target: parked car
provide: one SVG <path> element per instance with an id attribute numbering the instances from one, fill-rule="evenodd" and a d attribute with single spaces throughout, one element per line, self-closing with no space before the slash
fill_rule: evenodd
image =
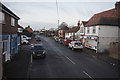
<path id="1" fill-rule="evenodd" d="M 55 41 L 58 42 L 59 38 L 55 38 Z"/>
<path id="2" fill-rule="evenodd" d="M 64 40 L 64 39 L 59 38 L 58 41 L 58 43 L 62 44 Z"/>
<path id="3" fill-rule="evenodd" d="M 24 40 L 25 40 L 25 39 L 29 41 L 30 39 L 31 41 L 31 37 L 29 37 L 25 35 L 21 35 L 21 39 Z"/>
<path id="4" fill-rule="evenodd" d="M 36 41 L 41 41 L 40 37 L 38 37 L 37 36 Z"/>
<path id="5" fill-rule="evenodd" d="M 38 58 L 44 58 L 46 56 L 46 52 L 42 45 L 40 44 L 34 44 L 36 45 L 32 46 L 32 55 L 33 59 Z"/>
<path id="6" fill-rule="evenodd" d="M 25 39 L 24 39 L 20 42 L 23 44 L 29 44 L 29 41 Z"/>
<path id="7" fill-rule="evenodd" d="M 63 44 L 68 46 L 69 43 L 73 41 L 69 39 L 64 39 Z"/>
<path id="8" fill-rule="evenodd" d="M 83 48 L 83 46 L 81 42 L 79 41 L 73 41 L 68 44 L 68 48 L 71 48 L 73 50 L 78 49 L 82 50 Z"/>

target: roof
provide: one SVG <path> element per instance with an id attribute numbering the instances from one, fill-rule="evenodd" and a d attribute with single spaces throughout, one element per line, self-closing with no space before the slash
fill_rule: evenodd
<path id="1" fill-rule="evenodd" d="M 71 32 L 75 33 L 81 28 L 77 26 L 74 27 L 68 29 L 70 30 L 66 31 L 69 33 L 73 33 Z"/>
<path id="2" fill-rule="evenodd" d="M 26 31 L 33 32 L 32 28 L 30 28 L 29 26 L 24 29 L 28 30 Z"/>
<path id="3" fill-rule="evenodd" d="M 18 16 L 13 13 L 13 12 L 0 2 L 0 11 L 4 12 L 13 17 L 16 19 L 20 19 Z"/>
<path id="4" fill-rule="evenodd" d="M 92 17 L 90 18 L 88 22 L 85 26 L 89 26 L 98 25 L 112 25 L 116 26 L 120 25 L 120 23 L 118 23 L 118 19 L 120 19 L 117 15 L 117 12 L 115 8 L 113 9 L 111 9 L 100 13 L 96 14 Z"/>
<path id="5" fill-rule="evenodd" d="M 23 27 L 19 25 L 18 24 L 18 28 L 22 28 L 23 30 Z"/>
<path id="6" fill-rule="evenodd" d="M 88 22 L 89 21 L 82 21 L 82 24 L 85 26 Z"/>

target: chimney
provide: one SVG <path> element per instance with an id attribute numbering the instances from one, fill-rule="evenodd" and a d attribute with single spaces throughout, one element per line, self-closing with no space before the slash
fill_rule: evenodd
<path id="1" fill-rule="evenodd" d="M 77 24 L 78 26 L 79 28 L 80 26 L 80 19 Z"/>
<path id="2" fill-rule="evenodd" d="M 117 10 L 117 14 L 120 18 L 120 1 L 118 2 L 116 2 L 115 6 L 116 12 Z"/>

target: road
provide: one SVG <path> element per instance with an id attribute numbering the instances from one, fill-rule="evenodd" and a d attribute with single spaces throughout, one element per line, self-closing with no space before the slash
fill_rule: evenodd
<path id="1" fill-rule="evenodd" d="M 73 51 L 69 49 L 65 46 L 56 42 L 51 38 L 43 37 L 41 37 L 42 41 L 39 43 L 42 43 L 44 46 L 46 50 L 46 58 L 44 59 L 37 59 L 31 60 L 30 79 L 31 78 L 91 78 L 89 79 L 94 80 L 94 78 L 118 78 L 119 74 L 118 75 L 118 70 L 114 69 L 115 68 L 111 65 L 103 61 L 96 58 L 96 57 L 89 54 L 87 54 L 82 51 Z"/>

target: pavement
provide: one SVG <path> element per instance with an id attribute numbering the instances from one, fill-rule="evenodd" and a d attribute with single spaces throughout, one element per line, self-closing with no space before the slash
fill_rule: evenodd
<path id="1" fill-rule="evenodd" d="M 22 50 L 17 54 L 16 54 L 14 58 L 10 61 L 4 64 L 4 72 L 3 70 L 4 74 L 3 73 L 5 80 L 7 78 L 8 79 L 15 78 L 13 79 L 17 78 L 16 79 L 20 78 L 24 78 L 25 79 L 29 78 L 29 73 L 30 61 L 31 51 L 24 48 L 26 46 L 24 45 L 21 46 Z"/>
<path id="2" fill-rule="evenodd" d="M 67 48 L 67 47 L 57 43 L 52 38 L 42 37 L 41 36 L 42 41 L 40 42 L 36 42 L 35 39 L 33 39 L 29 42 L 32 43 L 42 43 L 44 46 L 46 50 L 46 55 L 47 55 L 45 59 L 39 59 L 31 60 L 31 49 L 30 51 L 31 46 L 29 45 L 22 45 L 21 47 L 21 51 L 15 56 L 13 60 L 12 60 L 8 63 L 4 64 L 4 76 L 7 78 L 21 78 L 28 79 L 43 78 L 89 78 L 93 80 L 96 78 L 118 78 L 119 76 L 119 70 L 118 70 L 119 65 L 117 60 L 104 56 L 104 57 L 100 55 L 89 51 L 90 50 L 77 51 L 73 51 Z M 112 64 L 108 63 L 111 62 L 112 62 Z M 113 63 L 115 63 L 114 67 L 113 64 Z"/>
<path id="3" fill-rule="evenodd" d="M 88 54 L 93 55 L 93 56 L 98 58 L 98 59 L 102 60 L 107 63 L 111 65 L 115 68 L 119 70 L 118 71 L 120 72 L 120 60 L 119 60 L 109 57 L 109 55 L 104 53 L 97 53 L 94 51 L 90 49 L 85 48 L 82 50 Z M 120 73 L 119 73 L 119 74 L 120 74 Z"/>

